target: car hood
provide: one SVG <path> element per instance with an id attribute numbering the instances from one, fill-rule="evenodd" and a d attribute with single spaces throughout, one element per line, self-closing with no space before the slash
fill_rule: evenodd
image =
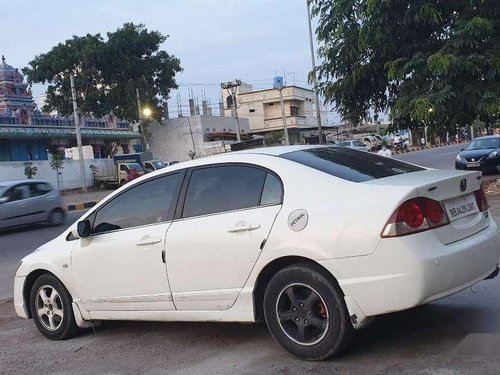
<path id="1" fill-rule="evenodd" d="M 492 152 L 496 151 L 500 151 L 499 149 L 479 149 L 475 150 L 465 150 L 461 152 L 460 152 L 459 156 L 463 158 L 478 158 L 489 155 Z"/>

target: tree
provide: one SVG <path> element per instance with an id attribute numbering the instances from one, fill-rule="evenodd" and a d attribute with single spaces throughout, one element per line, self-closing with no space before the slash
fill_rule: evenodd
<path id="1" fill-rule="evenodd" d="M 37 173 L 37 167 L 32 165 L 34 164 L 31 162 L 25 162 L 24 165 L 24 173 L 28 180 L 29 179 L 33 179 L 34 175 L 35 177 Z"/>
<path id="2" fill-rule="evenodd" d="M 60 171 L 64 168 L 62 156 L 57 152 L 50 153 L 51 154 L 49 163 L 51 168 L 55 171 L 56 171 L 56 174 L 58 189 L 60 189 L 60 177 L 61 173 Z"/>
<path id="3" fill-rule="evenodd" d="M 52 48 L 49 52 L 36 56 L 23 70 L 29 83 L 49 83 L 44 111 L 56 110 L 62 115 L 69 115 L 73 113 L 68 72 L 74 72 L 78 104 L 81 111 L 99 117 L 112 112 L 120 118 L 132 121 L 138 120 L 138 113 L 135 89 L 139 88 L 142 102 L 151 108 L 153 118 L 160 119 L 163 114 L 163 106 L 168 98 L 170 91 L 178 87 L 175 81 L 175 74 L 181 71 L 180 60 L 159 48 L 168 37 L 157 31 L 149 31 L 141 24 L 126 23 L 114 32 L 108 32 L 106 40 L 99 34 L 82 36 L 76 36 Z"/>
<path id="4" fill-rule="evenodd" d="M 460 0 L 450 1 L 428 0 L 313 0 L 313 14 L 320 18 L 316 32 L 320 45 L 318 52 L 322 62 L 314 73 L 318 76 L 320 92 L 346 120 L 359 124 L 370 107 L 379 113 L 389 110 L 392 119 L 399 128 L 410 128 L 423 125 L 439 128 L 453 129 L 470 124 L 475 118 L 488 119 L 500 117 L 500 8 L 498 0 Z"/>

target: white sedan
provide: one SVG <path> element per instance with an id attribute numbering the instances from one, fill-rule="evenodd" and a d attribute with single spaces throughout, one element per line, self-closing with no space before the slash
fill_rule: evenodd
<path id="1" fill-rule="evenodd" d="M 500 255 L 497 226 L 490 216 L 479 173 L 447 170 L 430 170 L 400 161 L 342 147 L 290 146 L 243 151 L 190 161 L 153 172 L 125 185 L 107 197 L 59 236 L 23 259 L 15 275 L 14 307 L 19 316 L 33 319 L 41 333 L 52 340 L 65 339 L 100 320 L 132 320 L 245 322 L 265 321 L 274 339 L 296 357 L 312 360 L 326 359 L 345 349 L 355 330 L 364 327 L 374 316 L 407 309 L 444 297 L 497 274 Z"/>

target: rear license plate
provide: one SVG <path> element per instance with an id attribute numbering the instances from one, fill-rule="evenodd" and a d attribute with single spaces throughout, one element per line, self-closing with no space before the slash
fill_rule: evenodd
<path id="1" fill-rule="evenodd" d="M 477 205 L 476 199 L 474 194 L 468 194 L 468 195 L 443 202 L 450 221 L 453 221 L 469 215 L 475 213 L 479 212 Z"/>
<path id="2" fill-rule="evenodd" d="M 478 162 L 468 162 L 467 165 L 467 167 L 479 167 L 480 165 L 480 163 Z"/>

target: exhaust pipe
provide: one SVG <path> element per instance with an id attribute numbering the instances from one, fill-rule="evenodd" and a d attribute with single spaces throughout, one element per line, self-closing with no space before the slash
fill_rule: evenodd
<path id="1" fill-rule="evenodd" d="M 500 269 L 499 270 L 499 266 L 498 263 L 495 269 L 490 275 L 485 278 L 485 280 L 487 280 L 495 278 L 497 276 L 498 276 Z"/>

